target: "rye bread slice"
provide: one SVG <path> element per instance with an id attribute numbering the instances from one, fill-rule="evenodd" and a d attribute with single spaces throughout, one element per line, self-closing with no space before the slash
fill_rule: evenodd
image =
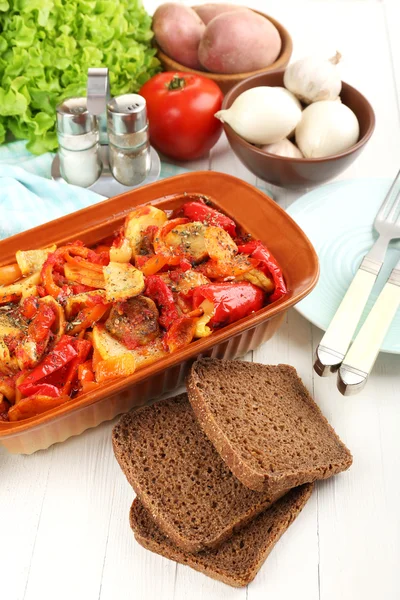
<path id="1" fill-rule="evenodd" d="M 176 547 L 160 530 L 154 521 L 138 499 L 133 502 L 130 512 L 130 523 L 137 541 L 145 548 L 177 562 L 188 565 L 194 569 L 234 587 L 244 586 L 252 581 L 278 540 L 298 515 L 308 500 L 312 492 L 313 484 L 307 484 L 292 490 L 269 508 L 251 521 L 247 526 L 235 533 L 216 550 L 208 550 L 195 554 L 185 552 Z"/>
<path id="2" fill-rule="evenodd" d="M 349 468 L 352 463 L 352 455 L 339 438 L 309 394 L 293 367 L 286 365 L 271 366 L 241 361 L 231 361 L 205 358 L 196 361 L 191 368 L 187 383 L 188 396 L 200 425 L 230 469 L 244 485 L 254 490 L 275 493 L 282 489 L 287 489 L 320 479 L 325 479 Z"/>
<path id="3" fill-rule="evenodd" d="M 199 426 L 185 393 L 124 415 L 113 431 L 113 449 L 122 470 L 143 504 L 162 531 L 178 546 L 189 552 L 197 552 L 206 548 L 215 548 L 231 535 L 235 529 L 243 526 L 272 503 L 281 493 L 274 496 L 249 490 L 236 479 Z"/>

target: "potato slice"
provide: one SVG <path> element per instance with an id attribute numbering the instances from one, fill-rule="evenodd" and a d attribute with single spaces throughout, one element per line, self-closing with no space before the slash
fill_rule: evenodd
<path id="1" fill-rule="evenodd" d="M 268 293 L 271 293 L 274 289 L 274 284 L 272 280 L 267 277 L 261 270 L 257 269 L 252 269 L 243 275 L 240 279 L 246 280 L 255 285 L 259 287 Z"/>
<path id="2" fill-rule="evenodd" d="M 34 285 L 34 286 L 24 289 L 23 290 L 21 296 L 21 301 L 22 301 L 29 297 L 35 297 L 39 295 L 38 292 L 38 286 Z"/>
<path id="3" fill-rule="evenodd" d="M 214 314 L 214 306 L 212 302 L 206 299 L 201 303 L 200 307 L 203 311 L 203 315 L 196 320 L 196 325 L 194 335 L 195 338 L 199 338 L 208 337 L 212 332 L 211 328 L 207 325 L 213 316 Z"/>
<path id="4" fill-rule="evenodd" d="M 218 262 L 225 263 L 232 261 L 238 250 L 237 246 L 231 237 L 226 231 L 219 227 L 207 227 L 204 235 L 205 239 L 205 247 L 210 258 Z"/>
<path id="5" fill-rule="evenodd" d="M 129 214 L 126 220 L 125 227 L 125 237 L 129 240 L 133 255 L 135 255 L 139 252 L 142 241 L 144 231 L 147 227 L 152 226 L 161 227 L 167 220 L 167 216 L 165 212 L 157 208 L 150 205 L 139 207 L 130 213 Z"/>
<path id="6" fill-rule="evenodd" d="M 4 301 L 7 297 L 15 295 L 18 296 L 22 296 L 23 292 L 24 292 L 31 287 L 40 284 L 40 271 L 39 271 L 15 283 L 5 286 L 0 286 L 0 303 Z"/>
<path id="7" fill-rule="evenodd" d="M 6 336 L 11 335 L 13 338 L 20 339 L 24 336 L 24 332 L 22 330 L 8 314 L 0 313 L 0 338 L 4 338 Z"/>
<path id="8" fill-rule="evenodd" d="M 93 347 L 97 350 L 102 360 L 106 360 L 112 357 L 119 356 L 128 352 L 127 347 L 117 340 L 109 333 L 108 333 L 103 325 L 98 324 L 93 327 L 92 334 Z"/>
<path id="9" fill-rule="evenodd" d="M 192 222 L 190 223 L 178 225 L 167 234 L 164 241 L 166 246 L 170 249 L 172 253 L 179 255 L 183 255 L 190 260 L 196 262 L 200 262 L 208 257 L 208 255 L 206 247 L 205 236 L 206 227 L 200 222 Z"/>
<path id="10" fill-rule="evenodd" d="M 181 293 L 185 295 L 195 288 L 200 286 L 209 284 L 210 280 L 206 276 L 199 272 L 191 269 L 187 270 L 187 271 L 180 273 L 178 277 L 173 280 L 169 279 L 166 283 L 171 286 L 172 290 Z"/>
<path id="11" fill-rule="evenodd" d="M 139 347 L 133 350 L 127 350 L 126 346 L 124 345 L 107 332 L 104 325 L 98 324 L 93 327 L 92 342 L 95 350 L 102 361 L 121 356 L 126 354 L 130 354 L 134 357 L 136 368 L 137 369 L 152 363 L 161 358 L 169 354 L 164 348 L 162 339 L 158 338 L 152 341 L 145 346 Z"/>
<path id="12" fill-rule="evenodd" d="M 23 276 L 26 276 L 40 270 L 47 259 L 48 255 L 56 250 L 56 245 L 53 245 L 48 248 L 24 251 L 20 251 L 20 250 L 16 252 L 16 259 Z"/>
<path id="13" fill-rule="evenodd" d="M 144 290 L 145 286 L 143 273 L 139 270 L 129 263 L 120 263 L 110 262 L 108 266 L 103 267 L 103 270 L 105 282 L 106 298 L 109 302 L 126 299 L 141 294 Z"/>
<path id="14" fill-rule="evenodd" d="M 128 238 L 124 237 L 118 247 L 111 246 L 110 251 L 110 261 L 112 262 L 127 263 L 131 261 L 132 255 L 132 249 Z"/>
<path id="15" fill-rule="evenodd" d="M 161 358 L 165 357 L 169 354 L 164 348 L 163 342 L 161 338 L 157 338 L 145 346 L 139 347 L 131 351 L 135 359 L 136 366 L 136 370 L 153 363 Z"/>
<path id="16" fill-rule="evenodd" d="M 20 370 L 30 369 L 37 365 L 40 361 L 43 355 L 44 349 L 39 353 L 37 344 L 32 338 L 26 337 L 19 345 L 16 351 L 16 359 Z"/>
<path id="17" fill-rule="evenodd" d="M 0 373 L 5 375 L 10 376 L 17 372 L 19 368 L 16 357 L 11 357 L 9 350 L 6 344 L 3 339 L 0 339 Z"/>

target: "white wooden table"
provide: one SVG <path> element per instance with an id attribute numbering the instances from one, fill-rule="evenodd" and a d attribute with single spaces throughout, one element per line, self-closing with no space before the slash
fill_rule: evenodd
<path id="1" fill-rule="evenodd" d="M 312 371 L 313 352 L 322 334 L 293 310 L 276 336 L 247 358 L 266 363 L 285 362 L 294 365 L 326 415 L 354 454 L 354 464 L 350 471 L 319 485 L 303 512 L 277 545 L 256 579 L 247 589 L 236 590 L 144 550 L 135 542 L 128 523 L 128 512 L 134 495 L 113 457 L 110 438 L 113 423 L 107 423 L 78 437 L 31 456 L 13 456 L 0 449 L 0 599 L 5 600 L 182 600 L 224 599 L 235 600 L 400 600 L 400 532 L 400 356 L 380 355 L 365 391 L 353 398 L 343 398 L 337 391 L 333 379 L 319 379 Z M 400 0 L 253 0 L 249 5 L 269 13 L 285 24 L 294 38 L 294 58 L 312 53 L 340 51 L 343 55 L 342 77 L 368 97 L 376 111 L 377 125 L 373 138 L 360 158 L 341 177 L 393 176 L 400 165 Z M 257 179 L 238 162 L 223 137 L 207 158 L 186 166 L 193 169 L 209 169 L 231 173 L 255 184 Z M 284 207 L 288 206 L 298 195 L 274 189 L 274 197 Z M 151 13 L 160 1 L 147 0 L 146 7 Z"/>

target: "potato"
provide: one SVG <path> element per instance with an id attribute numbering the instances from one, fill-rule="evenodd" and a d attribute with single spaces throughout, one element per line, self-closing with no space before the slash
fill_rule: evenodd
<path id="1" fill-rule="evenodd" d="M 194 7 L 195 11 L 206 25 L 215 17 L 223 13 L 227 12 L 231 12 L 241 10 L 245 7 L 229 4 L 206 4 L 204 5 Z"/>
<path id="2" fill-rule="evenodd" d="M 156 42 L 167 55 L 186 66 L 195 69 L 203 69 L 198 58 L 198 49 L 201 38 L 205 30 L 205 26 L 203 22 L 193 9 L 176 3 L 170 2 L 162 5 L 158 8 L 154 14 L 152 27 L 155 37 Z"/>
<path id="3" fill-rule="evenodd" d="M 56 250 L 56 245 L 53 245 L 47 248 L 42 249 L 23 251 L 18 250 L 16 253 L 16 259 L 20 269 L 23 276 L 26 276 L 40 270 L 47 259 L 48 255 Z"/>
<path id="4" fill-rule="evenodd" d="M 210 258 L 218 262 L 225 263 L 232 261 L 238 250 L 237 246 L 231 237 L 226 231 L 219 227 L 207 227 L 204 237 L 205 237 L 205 247 Z"/>
<path id="5" fill-rule="evenodd" d="M 117 246 L 111 246 L 109 253 L 110 257 L 110 261 L 114 262 L 118 262 L 125 263 L 130 262 L 132 255 L 132 250 L 129 238 L 123 237 L 119 245 Z"/>
<path id="6" fill-rule="evenodd" d="M 110 262 L 108 265 L 103 267 L 105 283 L 106 298 L 108 302 L 113 302 L 117 300 L 124 300 L 133 297 L 142 293 L 145 287 L 144 278 L 142 272 L 129 263 Z"/>
<path id="7" fill-rule="evenodd" d="M 137 208 L 130 212 L 126 219 L 124 235 L 129 241 L 132 250 L 132 254 L 135 255 L 139 253 L 143 242 L 144 232 L 148 227 L 153 226 L 161 227 L 167 220 L 167 216 L 165 212 L 157 208 L 150 205 L 145 205 Z"/>
<path id="8" fill-rule="evenodd" d="M 199 45 L 198 55 L 200 62 L 206 70 L 217 73 L 231 74 L 254 71 L 271 65 L 277 58 L 281 50 L 281 40 L 278 30 L 269 20 L 248 9 L 244 9 L 240 11 L 223 13 L 213 19 L 207 26 Z"/>
<path id="9" fill-rule="evenodd" d="M 8 301 L 7 298 L 15 295 L 20 297 L 23 293 L 25 291 L 31 287 L 40 284 L 40 271 L 31 275 L 12 284 L 5 286 L 0 286 L 0 303 Z"/>
<path id="10" fill-rule="evenodd" d="M 207 258 L 207 253 L 204 235 L 205 235 L 206 227 L 200 222 L 194 222 L 175 226 L 165 237 L 165 243 L 170 250 L 174 253 L 178 253 L 183 255 L 190 260 L 197 263 Z"/>
<path id="11" fill-rule="evenodd" d="M 24 337 L 24 333 L 22 329 L 18 325 L 18 320 L 16 323 L 8 314 L 4 313 L 0 313 L 0 338 L 5 338 L 3 337 L 10 336 L 16 339 L 20 339 Z"/>
<path id="12" fill-rule="evenodd" d="M 128 352 L 126 346 L 112 336 L 105 328 L 104 324 L 96 324 L 93 328 L 93 336 L 92 340 L 93 346 L 100 356 L 101 360 L 106 360 L 113 357 L 120 356 Z"/>

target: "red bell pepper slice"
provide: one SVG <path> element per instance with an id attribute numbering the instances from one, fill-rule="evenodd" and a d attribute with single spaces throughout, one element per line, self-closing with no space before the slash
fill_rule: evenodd
<path id="1" fill-rule="evenodd" d="M 199 200 L 185 203 L 182 208 L 184 216 L 188 218 L 192 221 L 199 221 L 207 225 L 220 227 L 229 233 L 232 237 L 236 237 L 236 224 L 232 219 L 207 205 L 202 199 Z"/>
<path id="2" fill-rule="evenodd" d="M 36 342 L 40 342 L 44 340 L 48 337 L 50 329 L 56 319 L 55 313 L 49 304 L 41 303 L 38 308 L 36 313 L 28 327 L 28 336 Z"/>
<path id="3" fill-rule="evenodd" d="M 110 261 L 110 257 L 109 250 L 105 250 L 105 249 L 100 252 L 98 252 L 89 249 L 88 255 L 87 256 L 88 260 L 92 263 L 101 265 L 106 266 L 108 265 Z"/>
<path id="4" fill-rule="evenodd" d="M 86 382 L 93 382 L 94 380 L 94 375 L 92 361 L 93 360 L 89 360 L 80 364 L 78 367 L 78 379 L 81 383 Z"/>
<path id="5" fill-rule="evenodd" d="M 29 395 L 39 395 L 54 398 L 60 397 L 61 393 L 60 389 L 54 385 L 46 383 L 40 383 L 36 385 L 31 385 L 29 389 Z"/>
<path id="6" fill-rule="evenodd" d="M 17 388 L 25 395 L 31 395 L 31 388 L 36 385 L 45 377 L 61 368 L 68 363 L 78 355 L 75 345 L 76 340 L 70 336 L 64 335 L 54 348 L 28 376 L 24 380 Z"/>
<path id="7" fill-rule="evenodd" d="M 145 284 L 146 282 L 145 294 L 156 303 L 160 312 L 159 323 L 160 321 L 161 326 L 168 330 L 175 320 L 179 319 L 179 314 L 175 304 L 173 294 L 171 290 L 159 275 L 153 275 L 146 277 Z"/>
<path id="8" fill-rule="evenodd" d="M 72 256 L 79 257 L 82 259 L 88 259 L 90 263 L 94 263 L 107 264 L 107 259 L 109 262 L 109 257 L 98 255 L 93 251 L 85 247 L 81 241 L 76 241 L 76 242 L 63 246 L 48 255 L 47 259 L 44 264 L 41 271 L 41 278 L 47 293 L 55 298 L 58 298 L 62 292 L 62 285 L 58 285 L 55 277 L 53 271 L 61 270 L 68 256 L 72 260 Z"/>
<path id="9" fill-rule="evenodd" d="M 160 255 L 154 254 L 152 255 L 135 255 L 135 265 L 145 276 L 149 276 L 154 274 L 162 270 L 164 266 L 168 264 L 168 257 Z"/>
<path id="10" fill-rule="evenodd" d="M 179 266 L 181 270 L 185 272 L 186 271 L 190 270 L 192 267 L 192 265 L 188 259 L 184 258 L 183 257 L 180 261 Z"/>
<path id="11" fill-rule="evenodd" d="M 241 282 L 239 283 L 218 283 L 201 286 L 195 289 L 193 295 L 193 304 L 194 308 L 198 308 L 202 302 L 206 299 L 213 303 L 214 307 L 214 313 L 208 324 L 215 327 L 217 326 L 226 325 L 236 321 L 263 307 L 264 295 L 262 290 L 256 286 L 248 282 Z"/>
<path id="12" fill-rule="evenodd" d="M 190 344 L 193 339 L 196 327 L 196 323 L 195 319 L 189 316 L 183 316 L 174 321 L 167 333 L 166 333 L 164 342 L 170 352 L 174 352 Z"/>
<path id="13" fill-rule="evenodd" d="M 16 302 L 19 300 L 19 296 L 15 294 L 10 294 L 1 297 L 0 304 L 7 304 Z"/>
<path id="14" fill-rule="evenodd" d="M 98 304 L 93 306 L 87 307 L 80 310 L 78 314 L 71 323 L 67 324 L 67 329 L 68 333 L 72 336 L 92 326 L 104 316 L 110 305 L 108 304 Z"/>
<path id="15" fill-rule="evenodd" d="M 283 277 L 281 268 L 275 258 L 268 249 L 261 241 L 257 240 L 258 241 L 251 241 L 238 247 L 238 252 L 251 255 L 251 257 L 260 261 L 258 267 L 259 269 L 261 267 L 267 274 L 271 275 L 275 285 L 275 289 L 269 298 L 269 302 L 273 302 L 284 296 L 287 292 L 287 287 Z"/>
<path id="16" fill-rule="evenodd" d="M 45 377 L 40 381 L 38 385 L 44 384 L 48 384 L 56 387 L 61 389 L 63 386 L 66 380 L 69 368 L 69 362 L 67 364 Z"/>
<path id="17" fill-rule="evenodd" d="M 77 352 L 77 356 L 70 362 L 69 366 L 69 370 L 66 381 L 63 387 L 62 393 L 65 395 L 69 395 L 72 387 L 74 383 L 78 376 L 78 371 L 79 365 L 85 362 L 90 351 L 92 347 L 91 343 L 89 341 L 82 339 L 74 339 L 73 344 Z"/>
<path id="18" fill-rule="evenodd" d="M 37 312 L 39 307 L 39 303 L 37 297 L 33 296 L 29 296 L 22 301 L 20 308 L 20 312 L 23 317 L 30 320 L 35 316 Z"/>

